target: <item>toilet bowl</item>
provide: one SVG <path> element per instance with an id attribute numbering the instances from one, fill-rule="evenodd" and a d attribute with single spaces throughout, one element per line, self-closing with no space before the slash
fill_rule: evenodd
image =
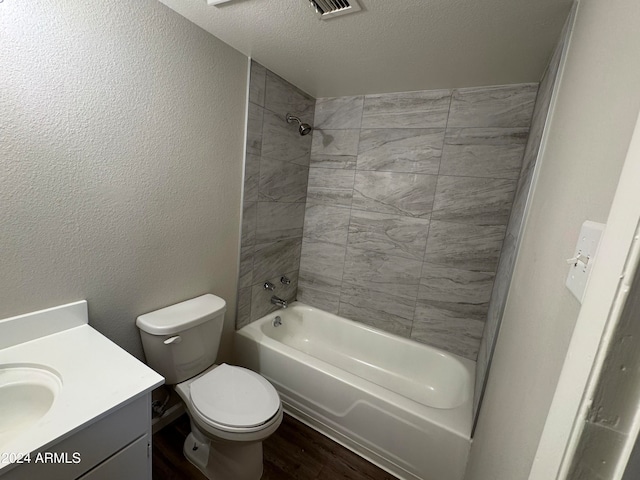
<path id="1" fill-rule="evenodd" d="M 148 364 L 165 377 L 166 383 L 173 386 L 184 404 L 190 419 L 191 431 L 184 444 L 183 453 L 207 478 L 214 480 L 259 480 L 263 470 L 262 441 L 278 429 L 283 417 L 282 406 L 278 393 L 268 381 L 257 373 L 242 367 L 214 363 L 220 340 L 225 308 L 224 300 L 209 294 L 140 316 L 137 320 Z"/>

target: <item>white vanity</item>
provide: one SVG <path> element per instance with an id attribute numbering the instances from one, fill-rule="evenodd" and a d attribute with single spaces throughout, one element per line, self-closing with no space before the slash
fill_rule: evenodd
<path id="1" fill-rule="evenodd" d="M 0 480 L 30 479 L 136 480 L 151 479 L 151 391 L 165 381 L 161 376 L 89 326 L 86 300 L 0 321 Z"/>

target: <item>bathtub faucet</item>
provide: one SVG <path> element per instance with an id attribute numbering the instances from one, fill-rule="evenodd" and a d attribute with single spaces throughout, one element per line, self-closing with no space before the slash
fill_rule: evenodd
<path id="1" fill-rule="evenodd" d="M 271 297 L 271 303 L 275 305 L 284 309 L 286 309 L 288 305 L 287 301 L 280 298 L 274 295 L 274 296 Z"/>

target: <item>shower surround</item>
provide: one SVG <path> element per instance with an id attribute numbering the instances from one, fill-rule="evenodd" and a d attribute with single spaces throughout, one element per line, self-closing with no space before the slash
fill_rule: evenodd
<path id="1" fill-rule="evenodd" d="M 514 85 L 317 99 L 316 103 L 297 297 L 305 303 L 475 360 L 479 349 L 497 267 L 520 171 L 539 84 Z"/>
<path id="2" fill-rule="evenodd" d="M 278 308 L 269 302 L 272 295 L 301 302 L 476 360 L 526 146 L 538 85 L 528 84 L 314 99 L 252 60 L 249 99 L 237 329 Z M 284 119 L 287 112 L 314 126 L 312 135 L 302 136 Z M 273 292 L 262 289 L 267 279 L 277 286 Z M 284 273 L 292 280 L 287 287 L 279 282 Z"/>

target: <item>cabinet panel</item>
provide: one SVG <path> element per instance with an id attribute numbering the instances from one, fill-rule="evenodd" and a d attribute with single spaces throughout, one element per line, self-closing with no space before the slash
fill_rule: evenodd
<path id="1" fill-rule="evenodd" d="M 86 474 L 80 477 L 78 480 L 142 480 L 150 478 L 149 469 L 148 454 L 150 442 L 150 437 L 146 435 L 131 444 L 102 463 Z"/>

